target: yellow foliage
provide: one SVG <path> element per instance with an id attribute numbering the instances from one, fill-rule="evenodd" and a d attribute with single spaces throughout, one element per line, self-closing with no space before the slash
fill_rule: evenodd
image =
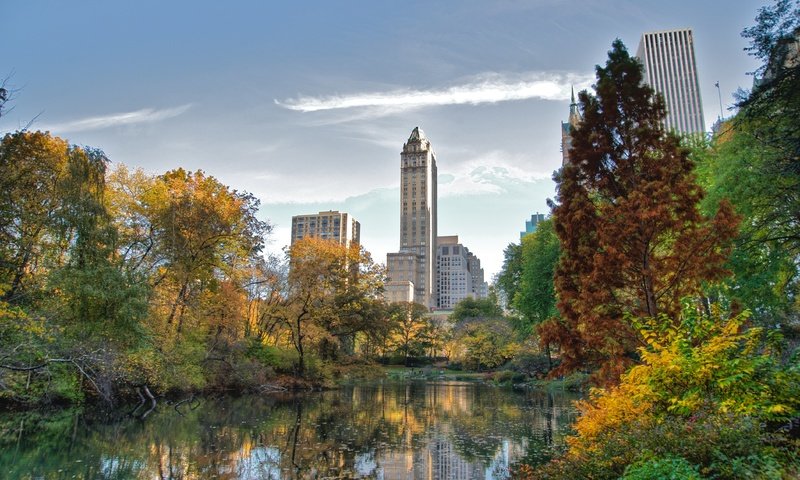
<path id="1" fill-rule="evenodd" d="M 760 350 L 765 335 L 762 328 L 743 329 L 748 312 L 729 319 L 720 318 L 719 314 L 704 319 L 685 312 L 681 327 L 659 328 L 655 321 L 643 322 L 642 335 L 649 347 L 640 349 L 642 364 L 634 367 L 622 376 L 620 385 L 606 389 L 596 389 L 591 392 L 589 400 L 577 403 L 581 414 L 575 425 L 577 436 L 569 438 L 570 455 L 579 457 L 603 449 L 603 439 L 621 433 L 635 424 L 639 427 L 659 421 L 668 416 L 688 416 L 698 413 L 744 415 L 768 420 L 789 418 L 800 412 L 800 373 L 792 369 L 782 369 L 769 354 Z M 666 318 L 660 325 L 672 325 Z"/>

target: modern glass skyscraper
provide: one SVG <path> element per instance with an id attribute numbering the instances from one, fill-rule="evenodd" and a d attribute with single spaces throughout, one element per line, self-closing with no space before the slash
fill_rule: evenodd
<path id="1" fill-rule="evenodd" d="M 683 134 L 703 134 L 706 130 L 704 120 L 695 56 L 692 29 L 676 29 L 643 34 L 636 55 L 644 65 L 646 82 L 664 97 L 667 110 L 665 128 Z"/>

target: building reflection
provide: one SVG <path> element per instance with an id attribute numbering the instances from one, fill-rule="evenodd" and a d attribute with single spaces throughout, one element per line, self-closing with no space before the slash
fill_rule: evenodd
<path id="1" fill-rule="evenodd" d="M 565 430 L 574 418 L 571 396 L 540 392 L 522 394 L 471 383 L 451 382 L 385 383 L 344 387 L 338 390 L 314 394 L 231 398 L 205 401 L 200 407 L 178 416 L 172 408 L 160 409 L 144 422 L 90 423 L 82 416 L 63 422 L 64 435 L 53 435 L 53 430 L 19 432 L 0 424 L 5 430 L 14 432 L 0 453 L 0 465 L 8 478 L 149 479 L 298 479 L 327 478 L 408 479 L 505 479 L 509 466 L 520 461 L 531 463 L 545 460 L 553 446 L 563 444 Z M 26 442 L 35 448 L 25 449 Z"/>

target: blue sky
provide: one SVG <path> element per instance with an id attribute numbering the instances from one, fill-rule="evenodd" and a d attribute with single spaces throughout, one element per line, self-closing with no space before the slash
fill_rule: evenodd
<path id="1" fill-rule="evenodd" d="M 673 1 L 597 0 L 338 2 L 20 1 L 6 0 L 0 18 L 0 73 L 16 91 L 12 110 L 0 120 L 0 132 L 13 131 L 35 119 L 32 129 L 46 129 L 77 144 L 102 148 L 114 162 L 158 173 L 177 167 L 204 170 L 234 188 L 254 193 L 262 202 L 261 215 L 275 225 L 268 248 L 278 253 L 289 241 L 290 216 L 330 209 L 346 210 L 362 223 L 362 242 L 379 262 L 399 246 L 399 151 L 413 128 L 420 125 L 436 149 L 439 172 L 439 234 L 455 234 L 482 259 L 489 276 L 500 270 L 503 247 L 517 240 L 526 219 L 534 212 L 547 212 L 545 201 L 555 193 L 551 173 L 560 166 L 560 121 L 567 118 L 570 87 L 585 88 L 592 84 L 594 65 L 604 63 L 612 41 L 619 37 L 634 53 L 642 32 L 687 27 L 693 28 L 706 121 L 709 127 L 721 112 L 715 82 L 720 82 L 723 105 L 730 105 L 736 87 L 749 88 L 756 62 L 745 54 L 741 30 L 751 24 L 761 1 Z"/>

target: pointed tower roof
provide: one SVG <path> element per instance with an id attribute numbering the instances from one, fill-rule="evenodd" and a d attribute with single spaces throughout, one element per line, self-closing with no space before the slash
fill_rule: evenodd
<path id="1" fill-rule="evenodd" d="M 574 87 L 572 85 L 571 94 L 570 112 L 569 114 L 568 123 L 573 126 L 575 126 L 579 123 L 582 118 L 575 98 Z"/>
<path id="2" fill-rule="evenodd" d="M 418 126 L 413 129 L 411 134 L 407 142 L 426 140 L 426 137 L 423 131 L 422 131 Z"/>

